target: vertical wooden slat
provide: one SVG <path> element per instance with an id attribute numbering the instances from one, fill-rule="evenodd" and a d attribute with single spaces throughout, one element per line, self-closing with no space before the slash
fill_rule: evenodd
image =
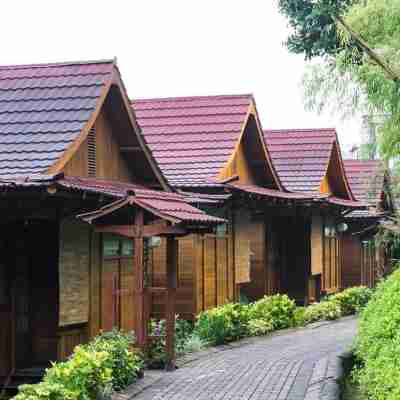
<path id="1" fill-rule="evenodd" d="M 178 241 L 173 237 L 167 237 L 167 290 L 166 323 L 166 354 L 167 356 L 166 369 L 170 371 L 175 370 L 175 303 L 177 284 L 178 258 Z"/>
<path id="2" fill-rule="evenodd" d="M 135 224 L 137 236 L 134 240 L 134 261 L 132 267 L 135 275 L 135 303 L 133 306 L 136 315 L 135 330 L 138 346 L 144 347 L 147 339 L 147 321 L 145 321 L 145 310 L 144 277 L 143 254 L 143 232 L 144 214 L 142 209 L 137 209 L 135 215 Z"/>

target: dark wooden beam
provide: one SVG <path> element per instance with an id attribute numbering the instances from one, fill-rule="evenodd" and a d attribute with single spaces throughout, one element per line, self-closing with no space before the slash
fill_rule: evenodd
<path id="1" fill-rule="evenodd" d="M 142 209 L 138 209 L 135 214 L 134 225 L 137 235 L 134 241 L 134 262 L 133 266 L 135 279 L 134 280 L 135 303 L 133 309 L 135 316 L 135 332 L 138 345 L 143 348 L 146 346 L 147 336 L 147 322 L 145 318 L 145 302 L 144 281 L 143 248 L 143 233 L 144 213 Z"/>
<path id="2" fill-rule="evenodd" d="M 167 358 L 166 367 L 167 371 L 173 371 L 175 368 L 175 312 L 177 280 L 178 260 L 178 241 L 173 237 L 167 237 L 167 294 L 166 313 L 166 354 Z"/>
<path id="3" fill-rule="evenodd" d="M 171 225 L 167 221 L 159 220 L 154 223 L 143 226 L 142 230 L 139 234 L 137 225 L 115 225 L 99 226 L 95 228 L 96 232 L 106 233 L 110 233 L 119 235 L 130 238 L 140 237 L 163 236 L 182 236 L 187 234 L 187 232 L 184 228 Z"/>
<path id="4" fill-rule="evenodd" d="M 141 147 L 139 146 L 122 146 L 121 148 L 120 146 L 120 151 L 123 152 L 139 152 L 143 151 Z"/>

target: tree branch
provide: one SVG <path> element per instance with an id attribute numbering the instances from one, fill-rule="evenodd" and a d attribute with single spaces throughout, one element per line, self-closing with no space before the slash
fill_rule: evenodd
<path id="1" fill-rule="evenodd" d="M 344 20 L 341 16 L 334 16 L 336 22 L 342 26 L 350 35 L 363 49 L 368 56 L 380 66 L 393 81 L 399 81 L 400 75 L 393 70 L 387 62 L 372 49 L 369 46 L 361 37 L 361 36 L 354 31 Z"/>

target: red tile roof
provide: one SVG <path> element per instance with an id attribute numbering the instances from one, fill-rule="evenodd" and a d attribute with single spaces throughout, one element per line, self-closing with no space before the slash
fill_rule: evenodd
<path id="1" fill-rule="evenodd" d="M 320 185 L 327 171 L 328 165 L 334 144 L 337 140 L 336 129 L 293 129 L 291 130 L 265 130 L 264 136 L 275 168 L 285 189 L 292 192 L 296 192 L 314 193 L 319 192 Z"/>
<path id="2" fill-rule="evenodd" d="M 377 205 L 381 200 L 381 196 L 384 189 L 383 185 L 384 181 L 384 169 L 381 161 L 377 160 L 344 160 L 345 168 L 349 183 L 354 194 L 357 200 L 364 201 L 372 205 Z"/>
<path id="3" fill-rule="evenodd" d="M 182 223 L 217 224 L 225 221 L 216 217 L 211 216 L 191 205 L 189 199 L 180 194 L 162 191 L 152 190 L 140 185 L 92 178 L 68 177 L 62 174 L 54 176 L 47 176 L 41 175 L 29 177 L 3 180 L 0 181 L 0 190 L 21 190 L 25 189 L 46 187 L 54 185 L 59 188 L 74 191 L 90 192 L 104 195 L 119 199 L 129 198 L 130 204 L 136 204 L 150 212 L 162 218 L 178 223 Z"/>
<path id="4" fill-rule="evenodd" d="M 66 149 L 77 137 L 95 109 L 100 96 L 105 85 L 109 82 L 114 65 L 114 61 L 101 61 L 97 62 L 86 62 L 28 65 L 0 66 L 0 176 L 20 176 L 45 172 L 63 153 Z"/>
<path id="5" fill-rule="evenodd" d="M 244 125 L 253 99 L 252 95 L 238 95 L 234 96 L 208 96 L 137 100 L 131 101 L 138 122 L 144 136 L 157 162 L 170 184 L 177 187 L 215 186 L 217 175 L 233 153 L 234 149 Z"/>

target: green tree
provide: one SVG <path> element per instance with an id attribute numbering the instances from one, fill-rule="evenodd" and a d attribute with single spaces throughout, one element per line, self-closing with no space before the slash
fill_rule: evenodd
<path id="1" fill-rule="evenodd" d="M 282 13 L 287 16 L 292 32 L 287 41 L 288 49 L 292 52 L 304 54 L 306 59 L 322 56 L 319 66 L 313 67 L 314 71 L 305 75 L 305 90 L 308 100 L 308 107 L 319 110 L 333 104 L 337 106 L 342 114 L 361 110 L 365 115 L 385 115 L 383 123 L 379 126 L 379 143 L 380 151 L 387 159 L 397 157 L 400 153 L 400 79 L 400 1 L 396 0 L 279 0 L 279 7 Z M 324 76 L 329 78 L 322 81 Z M 340 101 L 335 103 L 339 97 Z"/>

